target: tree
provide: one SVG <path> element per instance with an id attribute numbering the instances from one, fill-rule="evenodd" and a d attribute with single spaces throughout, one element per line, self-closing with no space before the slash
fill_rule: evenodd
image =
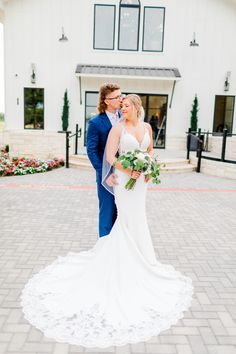
<path id="1" fill-rule="evenodd" d="M 190 127 L 191 125 L 191 131 L 195 131 L 196 133 L 197 129 L 198 121 L 198 116 L 197 118 L 199 109 L 198 106 L 198 99 L 196 94 L 195 97 L 193 101 L 191 113 L 191 122 Z"/>
<path id="2" fill-rule="evenodd" d="M 4 113 L 0 112 L 0 121 L 4 121 Z"/>
<path id="3" fill-rule="evenodd" d="M 64 97 L 64 102 L 62 114 L 62 129 L 63 131 L 67 131 L 69 123 L 69 102 L 68 97 L 67 90 L 65 90 Z"/>

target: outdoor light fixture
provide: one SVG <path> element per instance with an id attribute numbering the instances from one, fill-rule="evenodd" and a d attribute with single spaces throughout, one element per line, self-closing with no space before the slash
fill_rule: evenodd
<path id="1" fill-rule="evenodd" d="M 225 80 L 224 85 L 224 91 L 229 91 L 229 89 L 230 85 L 229 80 L 231 73 L 230 71 L 227 71 Z"/>
<path id="2" fill-rule="evenodd" d="M 31 72 L 31 83 L 34 84 L 36 83 L 36 78 L 35 69 L 35 65 L 33 62 L 31 65 L 32 74 Z"/>
<path id="3" fill-rule="evenodd" d="M 69 40 L 68 39 L 65 35 L 64 31 L 64 27 L 62 27 L 62 35 L 60 39 L 59 37 L 59 41 L 61 42 L 65 42 Z"/>
<path id="4" fill-rule="evenodd" d="M 190 46 L 199 46 L 199 45 L 196 41 L 196 35 L 194 31 L 193 33 L 193 39 L 194 40 L 190 41 Z"/>

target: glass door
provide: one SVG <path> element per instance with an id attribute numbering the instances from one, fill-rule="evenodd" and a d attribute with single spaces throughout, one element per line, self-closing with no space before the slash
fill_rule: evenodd
<path id="1" fill-rule="evenodd" d="M 213 131 L 215 134 L 220 133 L 222 134 L 224 129 L 228 129 L 228 133 L 232 133 L 233 122 L 234 110 L 234 105 L 235 97 L 233 96 L 229 96 L 217 95 L 215 98 L 215 110 L 214 114 Z"/>
<path id="2" fill-rule="evenodd" d="M 168 95 L 158 95 L 144 94 L 140 94 L 140 95 L 145 112 L 145 121 L 151 125 L 153 133 L 153 146 L 156 148 L 165 148 L 166 132 L 167 109 L 167 103 Z"/>
<path id="3" fill-rule="evenodd" d="M 166 95 L 139 94 L 140 98 L 141 98 L 143 107 L 145 112 L 145 122 L 147 122 L 151 125 L 153 133 L 153 144 L 154 148 L 165 148 L 166 134 L 167 107 L 168 96 Z M 96 114 L 96 107 L 98 99 L 98 92 L 86 92 L 85 115 L 85 126 L 84 145 L 86 145 L 86 133 L 89 119 Z"/>

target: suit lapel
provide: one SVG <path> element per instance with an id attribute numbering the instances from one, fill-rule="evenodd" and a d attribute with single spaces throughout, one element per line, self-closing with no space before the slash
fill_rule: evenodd
<path id="1" fill-rule="evenodd" d="M 107 115 L 105 114 L 107 113 L 103 113 L 101 116 L 102 120 L 103 123 L 106 129 L 106 130 L 110 130 L 112 126 L 112 125 Z"/>

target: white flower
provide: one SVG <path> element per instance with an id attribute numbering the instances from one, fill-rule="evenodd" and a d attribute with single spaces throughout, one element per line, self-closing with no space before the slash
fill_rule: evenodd
<path id="1" fill-rule="evenodd" d="M 145 154 L 141 152 L 139 152 L 136 156 L 137 159 L 142 161 L 146 161 L 145 156 Z"/>

